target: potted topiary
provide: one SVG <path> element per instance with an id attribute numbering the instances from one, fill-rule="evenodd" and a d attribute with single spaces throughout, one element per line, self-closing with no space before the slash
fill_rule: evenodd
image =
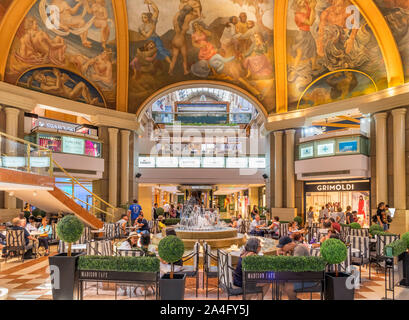
<path id="1" fill-rule="evenodd" d="M 302 217 L 300 216 L 296 216 L 294 219 L 295 223 L 296 221 L 297 223 L 301 228 L 302 224 Z"/>
<path id="2" fill-rule="evenodd" d="M 354 222 L 350 224 L 351 229 L 361 229 L 361 225 L 358 223 L 356 222 Z"/>
<path id="3" fill-rule="evenodd" d="M 156 209 L 156 213 L 158 217 L 162 215 L 163 217 L 164 213 L 164 209 L 161 207 L 160 207 Z"/>
<path id="4" fill-rule="evenodd" d="M 349 287 L 347 281 L 350 276 L 349 274 L 338 272 L 338 264 L 344 262 L 347 258 L 348 250 L 345 244 L 341 240 L 335 239 L 328 239 L 322 243 L 320 251 L 322 256 L 328 264 L 335 265 L 335 273 L 326 273 L 326 281 L 325 300 L 354 300 L 354 286 Z"/>
<path id="5" fill-rule="evenodd" d="M 158 249 L 158 253 L 162 261 L 171 265 L 171 269 L 170 273 L 163 275 L 160 280 L 160 294 L 161 300 L 184 300 L 185 284 L 185 274 L 174 274 L 174 264 L 182 259 L 185 250 L 183 241 L 174 235 L 171 235 L 164 238 L 159 242 Z"/>
<path id="6" fill-rule="evenodd" d="M 77 282 L 77 263 L 78 257 L 83 253 L 76 253 L 72 254 L 71 251 L 72 244 L 80 239 L 84 229 L 84 225 L 78 218 L 73 215 L 68 215 L 61 220 L 57 225 L 56 231 L 59 238 L 68 244 L 68 249 L 67 253 L 63 253 L 49 257 L 49 261 L 50 269 L 53 273 L 52 277 L 53 281 L 52 290 L 54 300 L 73 300 L 74 292 Z"/>
<path id="7" fill-rule="evenodd" d="M 369 231 L 370 234 L 373 238 L 378 232 L 382 232 L 384 231 L 382 227 L 378 224 L 374 224 L 370 226 Z"/>

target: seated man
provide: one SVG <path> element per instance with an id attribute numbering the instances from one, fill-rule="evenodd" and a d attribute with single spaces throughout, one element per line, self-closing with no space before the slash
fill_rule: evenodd
<path id="1" fill-rule="evenodd" d="M 334 231 L 338 233 L 342 232 L 341 231 L 341 227 L 339 223 L 335 221 L 335 219 L 334 218 L 330 218 L 331 225 Z"/>
<path id="2" fill-rule="evenodd" d="M 261 224 L 260 220 L 260 216 L 258 214 L 254 217 L 256 218 L 251 222 L 250 227 L 250 234 L 253 235 L 259 236 L 263 237 L 264 235 L 264 231 L 259 229 L 266 226 L 264 225 L 266 224 Z"/>
<path id="3" fill-rule="evenodd" d="M 122 214 L 120 220 L 117 221 L 116 224 L 119 224 L 122 231 L 125 236 L 127 233 L 126 226 L 127 228 L 129 218 L 127 214 Z"/>
<path id="4" fill-rule="evenodd" d="M 151 240 L 150 234 L 149 233 L 145 233 L 144 235 L 143 233 L 140 239 L 140 249 L 143 253 L 143 256 L 152 257 L 156 257 L 156 254 L 153 252 L 149 251 L 149 247 Z"/>
<path id="5" fill-rule="evenodd" d="M 294 250 L 294 249 L 296 245 L 293 241 L 293 239 L 287 236 L 284 236 L 280 238 L 277 247 L 278 248 L 277 253 L 279 255 L 287 255 Z"/>
<path id="6" fill-rule="evenodd" d="M 26 250 L 24 259 L 32 259 L 33 249 L 33 245 L 29 243 L 31 239 L 33 242 L 37 242 L 37 239 L 31 236 L 30 235 L 29 233 L 23 226 L 25 222 L 25 218 L 23 222 L 23 220 L 19 218 L 14 218 L 12 221 L 12 227 L 9 228 L 12 230 L 23 230 L 24 235 L 25 247 Z"/>
<path id="7" fill-rule="evenodd" d="M 149 227 L 147 220 L 143 218 L 143 213 L 141 212 L 137 218 L 134 225 L 138 227 L 138 231 L 136 232 L 144 234 L 145 233 L 149 233 L 150 228 Z"/>

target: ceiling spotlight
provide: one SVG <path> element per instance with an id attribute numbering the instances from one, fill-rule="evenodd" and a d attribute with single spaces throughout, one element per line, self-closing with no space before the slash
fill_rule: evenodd
<path id="1" fill-rule="evenodd" d="M 9 196 L 14 196 L 14 191 L 10 191 L 12 192 L 9 192 Z"/>

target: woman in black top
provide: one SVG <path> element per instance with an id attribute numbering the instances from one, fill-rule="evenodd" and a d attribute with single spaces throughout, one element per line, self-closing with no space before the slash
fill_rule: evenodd
<path id="1" fill-rule="evenodd" d="M 386 203 L 382 202 L 378 204 L 378 206 L 376 215 L 377 223 L 381 226 L 382 226 L 385 231 L 387 230 L 388 226 L 386 218 L 385 208 L 385 204 Z"/>

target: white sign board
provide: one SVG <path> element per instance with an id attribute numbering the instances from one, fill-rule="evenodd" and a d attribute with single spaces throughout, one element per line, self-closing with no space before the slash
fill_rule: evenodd
<path id="1" fill-rule="evenodd" d="M 329 155 L 333 155 L 334 153 L 334 142 L 329 142 L 331 143 L 327 143 L 319 144 L 317 147 L 317 155 L 320 156 Z"/>
<path id="2" fill-rule="evenodd" d="M 62 144 L 63 146 L 62 151 L 65 153 L 78 154 L 82 155 L 84 154 L 85 146 L 85 140 L 71 137 L 63 136 L 62 139 Z"/>
<path id="3" fill-rule="evenodd" d="M 182 168 L 200 168 L 200 164 L 201 164 L 200 158 L 190 157 L 181 157 L 179 160 L 179 167 Z"/>
<path id="4" fill-rule="evenodd" d="M 202 158 L 202 167 L 205 168 L 224 168 L 225 162 L 225 161 L 224 157 L 206 157 Z"/>
<path id="5" fill-rule="evenodd" d="M 6 156 L 2 157 L 2 166 L 6 168 L 12 168 L 25 167 L 26 165 L 26 158 L 24 157 L 13 157 Z"/>
<path id="6" fill-rule="evenodd" d="M 50 158 L 48 157 L 30 157 L 30 166 L 34 168 L 46 168 L 50 167 Z"/>
<path id="7" fill-rule="evenodd" d="M 250 156 L 249 161 L 249 168 L 253 169 L 256 168 L 264 169 L 266 166 L 266 159 L 264 158 L 257 158 L 259 157 L 251 158 Z"/>
<path id="8" fill-rule="evenodd" d="M 226 168 L 247 168 L 248 166 L 248 158 L 240 158 L 236 157 L 238 158 L 227 158 L 226 161 Z"/>
<path id="9" fill-rule="evenodd" d="M 159 168 L 177 168 L 178 166 L 178 158 L 176 157 L 157 157 L 156 160 L 156 167 Z"/>
<path id="10" fill-rule="evenodd" d="M 139 167 L 142 168 L 154 168 L 155 166 L 155 158 L 153 157 L 139 157 Z"/>

